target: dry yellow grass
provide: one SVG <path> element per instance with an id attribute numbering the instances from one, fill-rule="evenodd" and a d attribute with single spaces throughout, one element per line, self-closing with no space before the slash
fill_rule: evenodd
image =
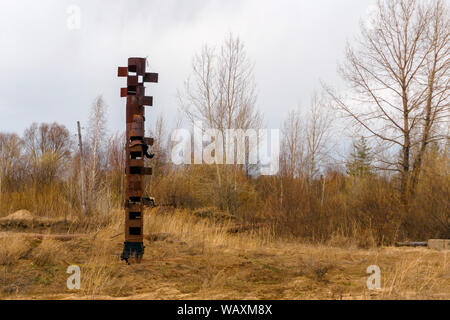
<path id="1" fill-rule="evenodd" d="M 32 258 L 34 263 L 39 266 L 53 265 L 59 262 L 61 256 L 62 244 L 58 241 L 50 239 L 44 239 L 32 252 Z"/>
<path id="2" fill-rule="evenodd" d="M 26 240 L 19 236 L 15 237 L 9 238 L 0 238 L 0 265 L 4 266 L 8 266 L 13 264 L 23 257 L 27 254 L 29 250 L 29 246 Z"/>
<path id="3" fill-rule="evenodd" d="M 0 272 L 0 298 L 100 299 L 252 299 L 445 299 L 450 299 L 450 270 L 448 260 L 448 251 L 436 251 L 423 248 L 398 248 L 386 247 L 367 249 L 307 244 L 296 241 L 275 240 L 269 230 L 259 229 L 253 232 L 232 234 L 227 232 L 230 222 L 217 223 L 207 219 L 196 217 L 187 211 L 154 209 L 146 213 L 145 229 L 147 234 L 152 234 L 145 243 L 145 255 L 141 264 L 127 265 L 119 259 L 123 239 L 122 211 L 115 211 L 111 217 L 111 224 L 92 235 L 91 240 L 82 238 L 64 242 L 50 240 L 26 242 L 16 239 L 13 247 L 24 248 L 23 242 L 34 248 L 31 255 L 24 255 L 26 249 L 18 250 L 9 261 Z M 73 263 L 81 267 L 81 291 L 71 291 L 66 288 L 66 268 Z M 381 268 L 381 290 L 368 290 L 366 286 L 366 268 L 374 264 Z"/>

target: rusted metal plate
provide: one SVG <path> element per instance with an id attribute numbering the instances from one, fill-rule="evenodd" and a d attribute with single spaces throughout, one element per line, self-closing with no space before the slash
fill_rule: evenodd
<path id="1" fill-rule="evenodd" d="M 138 97 L 138 101 L 140 105 L 152 106 L 153 102 L 153 97 L 151 96 L 145 96 L 141 97 Z"/>
<path id="2" fill-rule="evenodd" d="M 118 77 L 127 77 L 128 75 L 128 67 L 118 67 Z"/>
<path id="3" fill-rule="evenodd" d="M 143 183 L 144 179 L 144 176 L 140 175 L 132 175 L 126 179 L 130 182 Z"/>
<path id="4" fill-rule="evenodd" d="M 140 85 L 136 87 L 136 96 L 144 96 L 145 94 L 145 89 L 143 85 Z"/>
<path id="5" fill-rule="evenodd" d="M 130 137 L 143 137 L 144 135 L 144 127 L 143 122 L 132 122 L 130 133 Z"/>
<path id="6" fill-rule="evenodd" d="M 127 96 L 127 111 L 130 105 L 131 106 L 132 106 L 140 104 L 138 102 L 138 97 L 135 95 L 130 95 L 132 96 Z"/>
<path id="7" fill-rule="evenodd" d="M 129 193 L 129 197 L 139 197 L 139 198 L 143 196 L 143 190 L 138 190 L 130 189 L 128 195 Z"/>
<path id="8" fill-rule="evenodd" d="M 157 83 L 158 81 L 158 73 L 145 73 L 143 80 L 145 82 L 150 82 Z"/>
<path id="9" fill-rule="evenodd" d="M 134 235 L 130 233 L 133 231 L 129 230 L 129 227 L 126 228 L 126 232 L 128 235 L 128 240 L 127 242 L 143 242 L 143 236 L 141 235 Z M 123 260 L 125 260 L 124 258 Z M 141 240 L 142 238 L 142 241 Z"/>
<path id="10" fill-rule="evenodd" d="M 128 76 L 127 81 L 127 85 L 128 87 L 133 86 L 137 86 L 138 84 L 138 76 Z"/>
<path id="11" fill-rule="evenodd" d="M 127 187 L 132 190 L 143 190 L 143 181 L 136 181 L 138 182 L 132 181 L 128 181 L 128 185 Z"/>
<path id="12" fill-rule="evenodd" d="M 133 70 L 132 72 L 136 72 L 138 76 L 139 75 L 143 75 L 145 74 L 146 60 L 145 58 L 141 58 L 133 57 L 128 59 L 128 67 L 130 71 Z"/>
<path id="13" fill-rule="evenodd" d="M 142 219 L 129 219 L 128 224 L 129 227 L 137 227 L 142 228 Z"/>
<path id="14" fill-rule="evenodd" d="M 142 139 L 136 139 L 138 140 L 133 140 L 129 143 L 129 147 L 132 148 L 137 146 L 141 146 L 145 143 L 144 142 Z"/>
<path id="15" fill-rule="evenodd" d="M 144 159 L 131 159 L 129 163 L 129 166 L 139 166 L 143 167 L 144 165 Z"/>
<path id="16" fill-rule="evenodd" d="M 142 211 L 143 207 L 141 204 L 131 204 L 127 201 L 126 205 L 126 209 L 131 212 L 138 212 Z"/>
<path id="17" fill-rule="evenodd" d="M 142 106 L 135 104 L 137 105 L 132 104 L 134 105 L 129 105 L 129 106 L 126 111 L 126 122 L 130 124 L 133 122 L 134 116 L 135 114 L 143 116 L 145 112 L 145 108 Z"/>
<path id="18" fill-rule="evenodd" d="M 136 145 L 138 146 L 130 147 L 129 150 L 131 152 L 141 152 L 141 154 L 143 150 L 142 149 L 142 145 Z"/>

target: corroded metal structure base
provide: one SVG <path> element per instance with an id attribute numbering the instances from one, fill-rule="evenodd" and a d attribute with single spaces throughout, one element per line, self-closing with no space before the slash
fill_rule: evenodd
<path id="1" fill-rule="evenodd" d="M 152 106 L 152 96 L 145 96 L 144 82 L 158 82 L 158 73 L 145 73 L 146 65 L 146 58 L 139 58 L 133 57 L 128 59 L 128 67 L 118 67 L 118 77 L 127 77 L 127 87 L 121 89 L 121 97 L 127 97 L 126 110 L 126 134 L 127 140 L 125 150 L 126 148 L 125 211 L 125 236 L 124 249 L 120 257 L 128 263 L 130 259 L 134 259 L 139 263 L 144 253 L 143 236 L 143 206 L 150 203 L 150 199 L 144 196 L 144 179 L 145 175 L 151 175 L 152 169 L 144 166 L 144 157 L 151 158 L 154 156 L 148 152 L 149 146 L 153 145 L 153 139 L 144 136 L 145 106 Z"/>

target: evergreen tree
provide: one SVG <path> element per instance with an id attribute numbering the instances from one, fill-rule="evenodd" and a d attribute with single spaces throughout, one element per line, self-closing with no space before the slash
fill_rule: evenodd
<path id="1" fill-rule="evenodd" d="M 347 164 L 347 174 L 354 176 L 366 176 L 372 174 L 372 165 L 373 157 L 371 148 L 367 144 L 366 138 L 362 137 L 359 141 L 353 143 L 353 150 L 350 155 L 350 159 Z"/>

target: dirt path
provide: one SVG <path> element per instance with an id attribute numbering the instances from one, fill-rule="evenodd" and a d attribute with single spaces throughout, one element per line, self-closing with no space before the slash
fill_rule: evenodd
<path id="1" fill-rule="evenodd" d="M 28 239 L 33 240 L 38 240 L 51 239 L 61 241 L 68 241 L 76 239 L 87 239 L 91 237 L 92 237 L 92 235 L 84 234 L 45 234 L 39 233 L 17 232 L 13 232 L 3 231 L 5 232 L 0 232 L 0 238 L 13 238 L 15 237 Z"/>

